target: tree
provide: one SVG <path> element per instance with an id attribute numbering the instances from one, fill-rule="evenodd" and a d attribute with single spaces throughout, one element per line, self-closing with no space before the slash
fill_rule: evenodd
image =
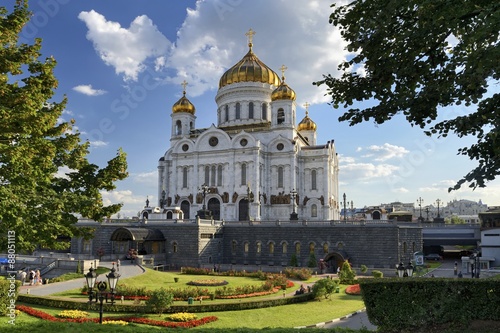
<path id="1" fill-rule="evenodd" d="M 61 116 L 66 104 L 66 97 L 60 102 L 51 101 L 58 83 L 53 73 L 56 62 L 51 56 L 41 62 L 41 39 L 35 39 L 33 45 L 19 43 L 19 35 L 31 16 L 27 0 L 18 0 L 10 14 L 5 7 L 0 7 L 0 113 L 0 235 L 15 233 L 16 251 L 26 250 L 31 251 L 38 246 L 55 249 L 67 248 L 69 242 L 59 242 L 58 236 L 72 237 L 76 236 L 91 237 L 92 230 L 75 227 L 79 215 L 99 221 L 119 211 L 121 204 L 104 205 L 100 191 L 109 191 L 115 188 L 114 182 L 127 176 L 127 166 L 125 154 L 121 150 L 102 169 L 87 160 L 89 142 L 81 143 L 80 134 L 73 129 L 74 121 L 61 121 Z M 1 236 L 0 248 L 7 249 L 7 237 Z"/>
<path id="2" fill-rule="evenodd" d="M 160 315 L 162 314 L 164 310 L 169 308 L 173 302 L 173 294 L 169 292 L 163 287 L 153 291 L 151 294 L 150 298 L 146 300 L 146 305 L 149 310 L 156 313 Z"/>
<path id="3" fill-rule="evenodd" d="M 309 256 L 308 263 L 308 267 L 313 268 L 317 267 L 318 265 L 314 251 L 311 251 Z"/>
<path id="4" fill-rule="evenodd" d="M 445 223 L 448 224 L 466 224 L 466 221 L 462 218 L 461 218 L 456 215 L 452 215 L 452 216 L 445 218 Z"/>
<path id="5" fill-rule="evenodd" d="M 498 88 L 500 57 L 499 42 L 500 20 L 500 2 L 488 0 L 460 0 L 452 1 L 418 0 L 399 1 L 385 0 L 355 0 L 343 6 L 332 5 L 333 11 L 329 19 L 330 23 L 339 28 L 342 36 L 348 43 L 346 50 L 353 54 L 338 66 L 342 76 L 335 78 L 330 73 L 314 84 L 328 86 L 327 94 L 331 95 L 333 107 L 337 108 L 341 105 L 349 110 L 339 117 L 339 121 L 348 121 L 351 126 L 371 119 L 379 125 L 402 113 L 410 124 L 423 128 L 425 134 L 445 137 L 452 132 L 459 137 L 472 136 L 478 138 L 476 143 L 458 150 L 458 155 L 466 155 L 472 160 L 477 160 L 478 165 L 464 176 L 449 191 L 458 189 L 467 181 L 470 188 L 484 187 L 500 173 L 500 141 L 498 127 L 500 123 L 500 94 L 490 87 Z M 465 104 L 470 113 L 452 118 L 445 114 L 448 119 L 436 121 L 439 108 L 456 106 Z M 355 102 L 374 101 L 375 105 L 361 109 L 353 106 Z"/>
<path id="6" fill-rule="evenodd" d="M 327 278 L 318 280 L 314 285 L 313 284 L 312 290 L 314 297 L 314 298 L 318 298 L 323 297 L 326 299 L 330 298 L 331 294 L 335 291 L 339 283 L 339 280 L 335 279 L 335 280 Z"/>
<path id="7" fill-rule="evenodd" d="M 349 285 L 354 284 L 356 275 L 355 271 L 353 271 L 351 265 L 346 259 L 343 264 L 339 274 L 338 274 L 340 281 L 341 284 L 345 284 Z"/>

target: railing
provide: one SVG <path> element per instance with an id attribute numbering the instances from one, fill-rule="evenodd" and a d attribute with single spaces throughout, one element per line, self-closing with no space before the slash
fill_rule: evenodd
<path id="1" fill-rule="evenodd" d="M 40 271 L 40 275 L 43 275 L 47 273 L 56 267 L 57 263 L 57 261 L 58 260 L 54 261 L 48 265 Z"/>

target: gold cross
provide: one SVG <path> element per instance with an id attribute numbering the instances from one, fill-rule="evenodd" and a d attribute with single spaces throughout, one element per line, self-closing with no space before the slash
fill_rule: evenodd
<path id="1" fill-rule="evenodd" d="M 248 37 L 248 40 L 249 44 L 252 44 L 253 38 L 253 36 L 257 33 L 254 31 L 250 28 L 248 32 L 244 34 Z"/>
<path id="2" fill-rule="evenodd" d="M 188 84 L 185 79 L 181 84 L 183 86 L 183 90 L 185 93 L 186 87 Z"/>
<path id="3" fill-rule="evenodd" d="M 303 106 L 305 107 L 306 111 L 306 116 L 308 113 L 308 108 L 310 105 L 307 101 Z"/>
<path id="4" fill-rule="evenodd" d="M 283 64 L 280 68 L 280 69 L 282 73 L 282 77 L 284 78 L 284 74 L 287 69 L 287 67 Z"/>

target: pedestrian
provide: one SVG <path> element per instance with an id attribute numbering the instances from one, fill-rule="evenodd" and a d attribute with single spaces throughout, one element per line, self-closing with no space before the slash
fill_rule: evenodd
<path id="1" fill-rule="evenodd" d="M 39 270 L 37 270 L 35 274 L 35 284 L 37 285 L 41 285 L 42 283 L 41 275 Z"/>
<path id="2" fill-rule="evenodd" d="M 117 271 L 121 270 L 120 269 L 120 259 L 118 259 L 117 262 Z"/>
<path id="3" fill-rule="evenodd" d="M 33 285 L 35 277 L 35 273 L 34 270 L 30 270 L 29 275 L 29 284 L 30 286 Z"/>
<path id="4" fill-rule="evenodd" d="M 341 267 L 337 267 L 337 274 L 340 274 L 341 269 L 339 268 Z"/>
<path id="5" fill-rule="evenodd" d="M 24 271 L 21 271 L 20 275 L 21 285 L 24 286 L 26 281 L 27 276 L 27 272 L 23 270 Z"/>

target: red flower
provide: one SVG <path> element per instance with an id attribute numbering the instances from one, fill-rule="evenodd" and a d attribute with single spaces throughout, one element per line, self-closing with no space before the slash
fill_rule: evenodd
<path id="1" fill-rule="evenodd" d="M 361 295 L 360 285 L 358 284 L 354 284 L 356 285 L 351 285 L 347 287 L 345 291 L 347 294 L 354 295 Z"/>

